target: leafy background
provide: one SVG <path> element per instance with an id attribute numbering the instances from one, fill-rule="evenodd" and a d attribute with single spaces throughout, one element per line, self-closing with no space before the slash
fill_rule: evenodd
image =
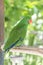
<path id="1" fill-rule="evenodd" d="M 4 43 L 7 41 L 9 34 L 13 27 L 17 22 L 19 20 L 23 17 L 29 15 L 30 16 L 32 20 L 32 24 L 28 26 L 27 32 L 28 31 L 29 32 L 28 35 L 27 34 L 24 40 L 24 45 L 31 46 L 43 47 L 43 0 L 4 0 L 4 11 L 5 15 L 4 13 L 5 17 L 5 23 L 4 24 L 5 30 Z M 5 60 L 4 64 L 7 65 L 12 65 L 12 63 L 9 58 L 10 55 L 20 55 L 20 54 L 26 58 L 25 59 L 23 62 L 24 62 L 24 65 L 42 65 L 43 63 L 43 58 L 37 56 L 25 54 L 21 54 L 22 53 L 18 54 L 20 53 L 15 53 L 9 52 L 5 54 Z M 31 34 L 31 32 L 32 32 L 32 33 Z M 12 37 L 12 39 L 13 39 L 13 38 Z M 6 55 L 7 55 L 7 56 L 6 57 Z"/>

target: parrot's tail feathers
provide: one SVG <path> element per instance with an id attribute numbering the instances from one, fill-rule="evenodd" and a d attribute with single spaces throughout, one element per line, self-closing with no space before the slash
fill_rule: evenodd
<path id="1" fill-rule="evenodd" d="M 7 51 L 8 53 L 9 49 L 8 47 L 4 52 L 6 52 Z"/>
<path id="2" fill-rule="evenodd" d="M 11 43 L 13 44 L 5 50 L 5 52 L 8 51 L 10 51 L 8 50 L 12 48 L 21 40 L 23 39 L 22 38 L 18 39 L 15 43 Z"/>

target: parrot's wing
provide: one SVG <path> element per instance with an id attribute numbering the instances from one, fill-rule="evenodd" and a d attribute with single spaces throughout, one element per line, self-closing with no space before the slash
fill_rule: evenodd
<path id="1" fill-rule="evenodd" d="M 25 34 L 26 34 L 27 26 L 27 21 L 26 23 L 27 19 L 25 18 L 24 18 L 20 21 L 19 21 L 17 25 L 15 26 L 14 27 L 11 31 L 9 35 L 9 37 L 6 43 L 5 44 L 4 49 L 7 49 L 8 48 L 15 42 L 20 38 L 24 38 Z"/>

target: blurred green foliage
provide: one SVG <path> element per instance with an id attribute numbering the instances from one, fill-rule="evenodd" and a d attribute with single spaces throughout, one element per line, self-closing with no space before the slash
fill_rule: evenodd
<path id="1" fill-rule="evenodd" d="M 9 34 L 13 27 L 17 23 L 18 20 L 20 20 L 22 17 L 29 15 L 29 16 L 31 16 L 31 19 L 32 19 L 32 24 L 28 26 L 28 30 L 30 33 L 31 31 L 36 31 L 36 32 L 39 31 L 40 32 L 40 31 L 43 32 L 43 0 L 4 0 L 4 12 L 5 14 L 4 15 L 5 16 L 5 23 L 4 23 L 4 27 L 5 27 L 5 36 L 4 36 L 5 39 L 4 39 L 4 42 L 6 42 L 8 38 Z M 43 65 L 43 59 L 37 56 L 34 56 L 32 55 L 32 56 L 27 55 L 25 56 L 26 59 L 24 60 L 24 65 Z M 43 39 L 41 40 L 37 36 L 39 35 L 40 37 L 41 33 L 40 34 L 33 34 L 32 32 L 31 34 L 28 34 L 28 36 L 26 35 L 27 37 L 25 38 L 26 41 L 28 39 L 28 45 L 33 46 L 35 45 L 37 46 L 37 45 L 43 45 L 42 41 L 43 42 L 42 40 L 43 40 Z M 5 65 L 8 65 L 9 60 L 5 60 Z M 30 59 L 31 57 L 34 59 L 31 62 Z M 40 43 L 38 43 L 38 40 L 40 40 Z M 35 19 L 35 17 L 37 18 Z M 27 58 L 28 58 L 28 61 Z M 38 59 L 40 59 L 38 60 Z M 35 15 L 34 15 L 35 14 Z M 34 16 L 33 15 L 34 15 Z M 32 17 L 33 16 L 33 17 Z M 29 58 L 28 57 L 29 57 Z M 34 57 L 34 58 L 33 57 Z M 11 63 L 11 62 L 10 63 Z M 11 64 L 10 65 L 11 65 Z"/>

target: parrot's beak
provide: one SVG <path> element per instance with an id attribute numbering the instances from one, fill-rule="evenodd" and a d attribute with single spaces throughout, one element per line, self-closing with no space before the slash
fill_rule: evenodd
<path id="1" fill-rule="evenodd" d="M 29 24 L 32 24 L 32 19 L 30 19 L 29 22 Z"/>

